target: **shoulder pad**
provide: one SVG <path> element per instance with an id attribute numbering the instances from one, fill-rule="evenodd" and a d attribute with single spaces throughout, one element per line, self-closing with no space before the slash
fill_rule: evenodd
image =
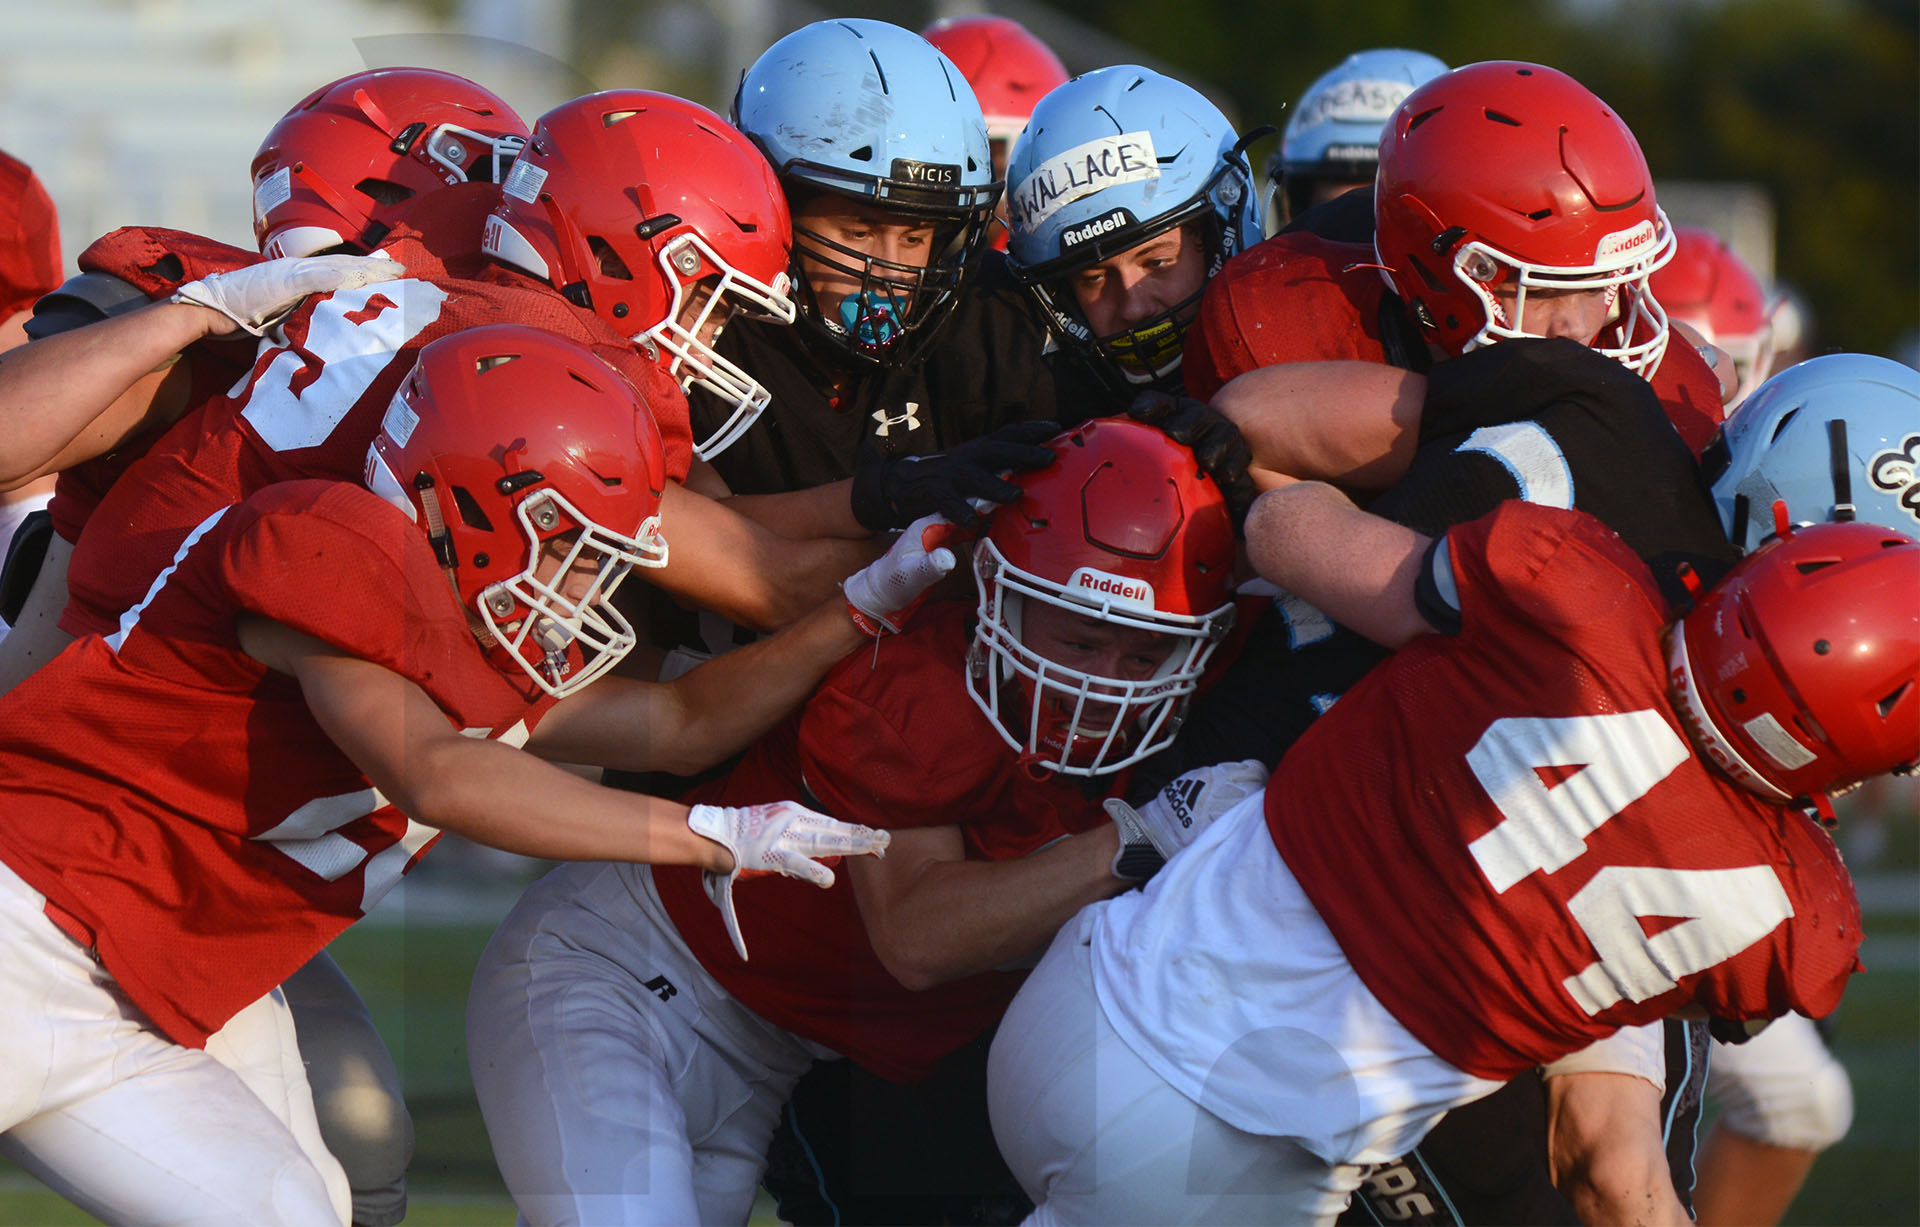
<path id="1" fill-rule="evenodd" d="M 32 317 L 24 326 L 30 340 L 37 340 L 128 312 L 152 301 L 137 286 L 113 274 L 98 272 L 81 272 L 35 302 Z"/>

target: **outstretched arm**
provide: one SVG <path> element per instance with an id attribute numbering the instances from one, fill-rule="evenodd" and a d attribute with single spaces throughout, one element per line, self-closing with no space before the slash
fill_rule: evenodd
<path id="1" fill-rule="evenodd" d="M 158 303 L 0 353 L 0 434 L 7 441 L 0 453 L 0 488 L 10 489 L 113 448 L 171 402 L 177 413 L 184 374 L 169 381 L 162 369 L 192 343 L 232 329 L 229 321 L 214 310 L 186 303 Z M 162 393 L 163 385 L 170 385 L 171 397 Z"/>
<path id="2" fill-rule="evenodd" d="M 1115 827 L 1106 823 L 1089 831 L 1064 838 L 1028 856 L 1008 861 L 967 860 L 959 826 L 896 830 L 886 860 L 849 862 L 849 874 L 869 937 L 882 964 L 905 988 L 920 990 L 1012 962 L 1043 947 L 1074 914 L 1088 904 L 1117 894 L 1135 884 L 1115 876 L 1111 869 L 1120 844 Z"/>
<path id="3" fill-rule="evenodd" d="M 152 400 L 127 396 L 139 380 L 201 339 L 244 333 L 259 336 L 310 295 L 390 280 L 406 271 L 400 264 L 381 258 L 338 255 L 267 261 L 182 284 L 171 298 L 0 354 L 0 436 L 7 444 L 0 456 L 0 487 L 9 489 L 114 445 L 150 418 Z M 86 434 L 91 453 L 72 446 Z"/>
<path id="4" fill-rule="evenodd" d="M 528 748 L 550 759 L 640 771 L 661 770 L 687 774 L 721 762 L 759 737 L 803 701 L 833 664 L 874 635 L 897 629 L 929 588 L 952 569 L 956 556 L 939 544 L 947 528 L 935 519 L 921 521 L 895 541 L 888 553 L 846 581 L 845 590 L 777 634 L 713 658 L 666 684 L 621 677 L 608 678 L 556 705 L 542 721 Z"/>
<path id="5" fill-rule="evenodd" d="M 724 874 L 733 867 L 726 848 L 689 830 L 685 806 L 655 798 L 603 788 L 506 744 L 461 736 L 433 700 L 415 683 L 377 664 L 350 655 L 280 623 L 248 615 L 238 624 L 242 648 L 261 664 L 296 678 L 318 725 L 396 807 L 417 821 L 517 854 L 565 860 L 616 860 L 692 865 Z"/>
<path id="6" fill-rule="evenodd" d="M 1418 577 L 1433 540 L 1392 521 L 1361 511 L 1339 490 L 1320 482 L 1296 482 L 1269 491 L 1256 500 L 1246 519 L 1246 546 L 1249 559 L 1260 576 L 1306 601 L 1340 623 L 1386 647 L 1395 648 L 1436 629 L 1421 614 L 1415 598 Z"/>
<path id="7" fill-rule="evenodd" d="M 1237 425 L 1253 454 L 1252 474 L 1258 484 L 1270 487 L 1278 476 L 1325 481 L 1359 492 L 1379 492 L 1394 483 L 1409 467 L 1417 444 L 1426 389 L 1426 377 L 1405 370 L 1370 362 L 1284 363 L 1255 369 L 1230 380 L 1209 403 Z"/>
<path id="8" fill-rule="evenodd" d="M 804 540 L 784 538 L 717 501 L 669 481 L 662 503 L 661 518 L 669 528 L 671 547 L 668 565 L 648 573 L 648 581 L 688 603 L 758 631 L 772 631 L 791 623 L 834 595 L 840 580 L 880 554 L 884 543 L 875 540 L 822 537 Z"/>
<path id="9" fill-rule="evenodd" d="M 527 748 L 544 758 L 635 771 L 665 771 L 683 775 L 698 772 L 745 748 L 804 700 L 831 666 L 865 641 L 838 600 L 821 606 L 776 634 L 713 658 L 668 683 L 609 676 L 556 705 L 542 721 Z"/>

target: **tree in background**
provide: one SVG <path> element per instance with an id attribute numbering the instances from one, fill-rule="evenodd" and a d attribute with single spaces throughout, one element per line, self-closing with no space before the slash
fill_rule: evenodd
<path id="1" fill-rule="evenodd" d="M 1569 72 L 1610 102 L 1635 130 L 1657 178 L 1741 180 L 1762 184 L 1778 209 L 1778 275 L 1802 289 L 1814 308 L 1822 346 L 1885 353 L 1920 321 L 1920 106 L 1920 10 L 1909 0 L 1705 0 L 1683 5 L 1654 0 L 1571 0 L 1552 6 L 1493 4 L 1478 0 L 1353 0 L 1339 6 L 1247 5 L 1227 0 L 1083 0 L 1073 13 L 1224 90 L 1237 105 L 1243 125 L 1285 122 L 1284 109 L 1315 76 L 1356 49 L 1400 45 L 1427 51 L 1455 65 L 1503 57 L 1548 63 Z"/>

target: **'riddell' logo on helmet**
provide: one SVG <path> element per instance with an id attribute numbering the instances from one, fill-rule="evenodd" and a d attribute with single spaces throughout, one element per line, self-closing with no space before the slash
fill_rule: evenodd
<path id="1" fill-rule="evenodd" d="M 1654 222 L 1647 220 L 1632 228 L 1606 235 L 1601 240 L 1596 250 L 1594 264 L 1607 265 L 1618 262 L 1625 263 L 1625 258 L 1653 246 L 1657 237 Z"/>
<path id="2" fill-rule="evenodd" d="M 1061 249 L 1064 253 L 1081 243 L 1107 235 L 1136 224 L 1136 218 L 1126 208 L 1116 208 L 1112 212 L 1062 232 L 1060 238 Z"/>
<path id="3" fill-rule="evenodd" d="M 1151 610 L 1154 606 L 1154 592 L 1151 584 L 1145 581 L 1113 574 L 1089 567 L 1082 567 L 1073 572 L 1066 585 L 1069 592 L 1076 595 L 1092 594 L 1110 603 L 1127 605 Z"/>

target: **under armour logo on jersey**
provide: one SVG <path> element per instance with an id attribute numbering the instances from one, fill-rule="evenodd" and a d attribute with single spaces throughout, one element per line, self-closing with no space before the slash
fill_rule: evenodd
<path id="1" fill-rule="evenodd" d="M 664 975 L 659 975 L 650 980 L 644 982 L 644 987 L 658 996 L 661 1001 L 665 1002 L 676 996 L 678 991 Z"/>
<path id="2" fill-rule="evenodd" d="M 892 427 L 905 424 L 907 431 L 918 430 L 922 424 L 917 415 L 919 405 L 915 402 L 905 402 L 905 414 L 898 416 L 889 416 L 884 409 L 876 409 L 871 416 L 878 424 L 875 432 L 878 437 L 887 437 Z"/>

